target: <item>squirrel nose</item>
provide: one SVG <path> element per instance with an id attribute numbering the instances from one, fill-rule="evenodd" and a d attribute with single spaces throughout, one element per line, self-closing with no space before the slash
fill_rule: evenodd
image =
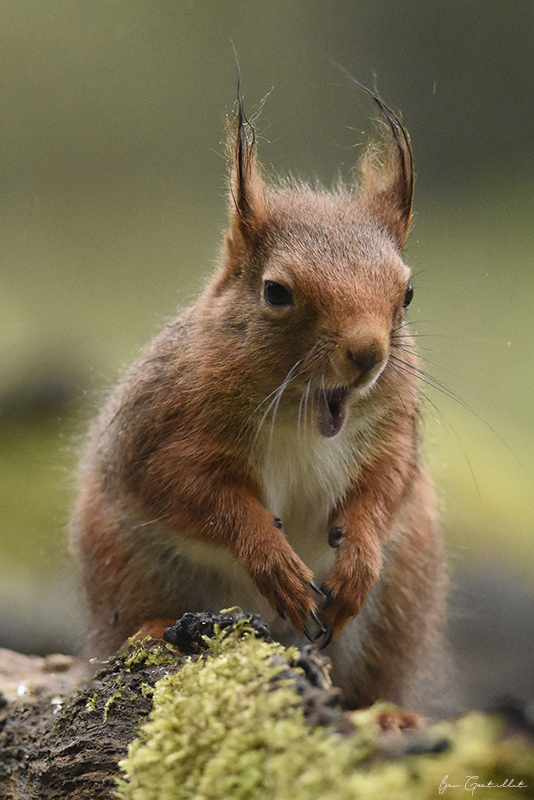
<path id="1" fill-rule="evenodd" d="M 385 360 L 386 356 L 386 349 L 381 342 L 375 340 L 365 344 L 354 345 L 349 348 L 347 354 L 349 361 L 353 363 L 358 369 L 362 376 L 366 375 L 372 371 L 377 365 Z"/>

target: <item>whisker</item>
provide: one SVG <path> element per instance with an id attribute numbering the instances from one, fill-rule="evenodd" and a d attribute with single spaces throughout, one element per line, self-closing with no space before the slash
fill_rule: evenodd
<path id="1" fill-rule="evenodd" d="M 472 477 L 479 500 L 481 500 L 481 495 L 479 487 L 472 464 L 468 455 L 455 428 L 447 419 L 444 414 L 420 386 L 416 384 L 406 375 L 402 366 L 396 366 L 392 364 L 392 369 L 403 379 L 407 382 L 411 389 L 417 392 L 434 411 L 441 419 L 452 433 L 456 441 L 457 445 L 466 461 L 469 471 Z"/>
<path id="2" fill-rule="evenodd" d="M 409 379 L 403 372 L 401 368 L 394 365 L 395 364 L 390 364 L 391 370 L 397 374 L 402 379 L 408 384 L 410 394 L 414 399 L 418 400 L 423 394 L 420 389 L 419 385 Z M 406 400 L 401 392 L 397 391 L 397 395 L 403 406 L 407 412 Z"/>
<path id="3" fill-rule="evenodd" d="M 275 408 L 271 430 L 271 439 L 274 424 L 274 420 L 282 394 L 292 381 L 303 374 L 303 370 L 297 371 L 302 363 L 302 359 L 298 359 L 290 369 L 282 382 L 260 402 L 247 418 L 243 426 L 244 431 L 253 417 L 267 401 L 271 401 L 268 405 L 260 420 L 253 440 L 251 446 L 252 451 L 255 450 L 262 427 L 270 412 Z"/>
<path id="4" fill-rule="evenodd" d="M 308 409 L 307 406 L 311 387 L 312 377 L 306 382 L 306 387 L 300 398 L 298 416 L 298 427 L 299 431 L 307 425 L 307 413 Z"/>
<path id="5" fill-rule="evenodd" d="M 300 398 L 297 419 L 297 428 L 300 433 L 303 423 L 303 408 L 305 401 L 306 394 L 303 392 Z M 305 425 L 305 418 L 304 423 Z"/>
<path id="6" fill-rule="evenodd" d="M 247 423 L 253 415 L 259 410 L 264 403 L 277 394 L 280 390 L 284 390 L 292 381 L 301 375 L 303 371 L 296 373 L 294 372 L 302 363 L 302 359 L 299 359 L 291 368 L 281 383 L 260 402 L 247 419 Z"/>
<path id="7" fill-rule="evenodd" d="M 420 356 L 421 352 L 429 352 L 434 353 L 439 352 L 441 355 L 452 356 L 452 354 L 446 351 L 440 350 L 439 351 L 432 347 L 425 347 L 420 345 L 416 345 L 411 339 L 413 337 L 401 335 L 392 337 L 391 343 L 393 347 L 406 350 Z M 437 363 L 436 366 L 440 366 Z"/>
<path id="8" fill-rule="evenodd" d="M 504 438 L 499 434 L 497 430 L 468 403 L 460 396 L 435 377 L 395 355 L 390 352 L 390 361 L 396 362 L 399 366 L 399 368 L 408 371 L 414 377 L 419 379 L 428 386 L 440 392 L 446 397 L 454 401 L 470 413 L 484 425 L 502 444 L 514 459 L 521 466 L 519 461 Z M 456 431 L 454 435 L 458 438 Z M 465 455 L 467 462 L 468 460 L 467 455 Z M 435 409 L 436 405 L 432 404 Z M 426 395 L 423 396 L 427 399 Z"/>
<path id="9" fill-rule="evenodd" d="M 419 367 L 408 362 L 396 355 L 390 353 L 390 359 L 394 360 L 399 365 L 413 376 L 418 378 L 429 386 L 441 392 L 450 399 L 454 400 L 467 410 L 478 417 L 477 413 L 471 406 L 452 390 L 435 377 L 428 374 Z"/>
<path id="10" fill-rule="evenodd" d="M 251 447 L 253 451 L 256 448 L 259 436 L 266 420 L 272 413 L 270 437 L 270 442 L 272 439 L 276 418 L 283 393 L 293 381 L 307 372 L 316 368 L 316 363 L 320 364 L 329 343 L 327 339 L 322 339 L 315 343 L 306 355 L 295 362 L 282 382 L 262 400 L 248 416 L 243 426 L 244 431 L 254 416 L 267 402 L 268 404 L 258 424 Z M 304 407 L 305 417 L 307 412 L 307 405 L 313 373 L 308 382 Z M 301 398 L 299 409 L 302 402 Z"/>
<path id="11" fill-rule="evenodd" d="M 438 368 L 462 380 L 463 376 L 458 373 L 435 362 L 425 356 L 421 356 L 421 351 L 426 348 L 417 348 L 413 345 L 398 344 L 393 342 L 391 347 L 399 350 L 403 350 L 418 356 L 420 360 L 430 365 Z"/>
<path id="12" fill-rule="evenodd" d="M 302 361 L 300 358 L 291 368 L 284 379 L 281 384 L 265 397 L 252 412 L 247 419 L 246 422 L 248 422 L 253 415 L 259 410 L 259 408 L 279 391 L 281 387 L 288 385 L 290 381 L 299 376 L 297 375 L 292 375 L 293 371 L 298 368 Z"/>
<path id="13" fill-rule="evenodd" d="M 279 405 L 282 397 L 283 393 L 287 387 L 288 383 L 284 382 L 281 386 L 279 390 L 275 399 L 274 404 L 272 411 L 272 413 L 270 437 L 271 441 L 274 433 L 274 427 Z"/>
<path id="14" fill-rule="evenodd" d="M 305 410 L 306 424 L 309 416 L 309 411 L 312 401 L 312 394 L 311 389 L 312 383 L 312 379 L 311 377 L 307 384 L 305 395 L 306 400 L 305 401 Z"/>

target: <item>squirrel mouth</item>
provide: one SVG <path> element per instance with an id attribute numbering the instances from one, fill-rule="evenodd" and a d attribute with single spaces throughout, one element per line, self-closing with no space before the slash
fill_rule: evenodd
<path id="1" fill-rule="evenodd" d="M 349 393 L 349 388 L 346 387 L 337 389 L 321 391 L 318 396 L 318 408 L 319 412 L 318 423 L 318 427 L 321 434 L 326 437 L 333 437 L 340 431 L 343 426 L 346 416 L 346 412 Z"/>

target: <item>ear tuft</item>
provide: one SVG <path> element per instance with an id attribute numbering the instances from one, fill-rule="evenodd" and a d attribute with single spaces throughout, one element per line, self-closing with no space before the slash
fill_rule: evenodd
<path id="1" fill-rule="evenodd" d="M 254 126 L 245 115 L 240 90 L 240 80 L 238 77 L 238 91 L 235 109 L 234 119 L 230 126 L 228 145 L 232 161 L 230 190 L 232 203 L 231 210 L 231 237 L 240 236 L 244 244 L 253 245 L 260 235 L 264 227 L 265 215 L 264 183 L 261 178 L 256 158 L 256 138 Z"/>
<path id="2" fill-rule="evenodd" d="M 404 248 L 412 220 L 413 199 L 415 178 L 412 147 L 409 134 L 397 115 L 386 105 L 377 92 L 369 89 L 344 70 L 353 83 L 370 95 L 379 108 L 386 126 L 384 149 L 370 143 L 361 157 L 359 164 L 362 176 L 362 192 L 364 202 L 372 215 L 389 231 L 400 250 Z"/>

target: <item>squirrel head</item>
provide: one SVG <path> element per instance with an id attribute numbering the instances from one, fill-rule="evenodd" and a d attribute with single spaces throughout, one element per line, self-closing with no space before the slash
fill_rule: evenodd
<path id="1" fill-rule="evenodd" d="M 407 335 L 399 335 L 412 294 L 409 269 L 401 259 L 412 217 L 414 174 L 410 137 L 398 118 L 375 93 L 370 92 L 389 127 L 383 148 L 369 144 L 359 162 L 361 177 L 360 186 L 341 187 L 329 192 L 290 182 L 272 188 L 264 181 L 256 156 L 255 130 L 244 114 L 240 95 L 230 136 L 232 162 L 230 193 L 230 228 L 226 236 L 221 265 L 211 286 L 211 314 L 234 339 L 233 359 L 243 358 L 242 375 L 266 394 L 278 392 L 283 406 L 311 404 L 318 410 L 318 429 L 323 436 L 335 436 L 342 428 L 350 405 L 359 397 L 367 395 L 386 373 L 393 379 L 392 352 Z M 408 362 L 414 358 L 409 347 Z"/>

